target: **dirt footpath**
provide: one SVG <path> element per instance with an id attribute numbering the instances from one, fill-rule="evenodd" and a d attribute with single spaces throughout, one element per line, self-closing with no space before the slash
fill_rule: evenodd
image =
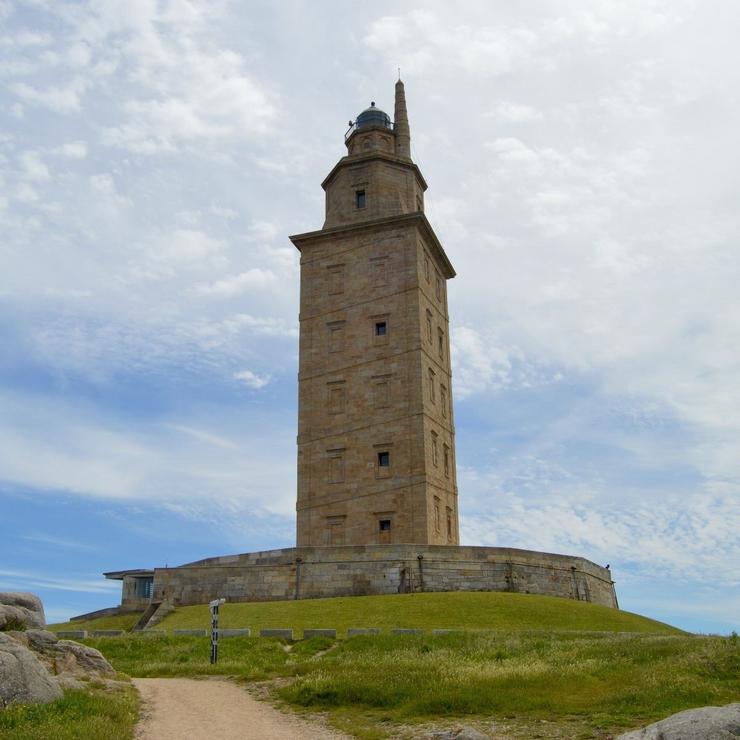
<path id="1" fill-rule="evenodd" d="M 348 740 L 347 736 L 327 728 L 320 723 L 281 712 L 266 703 L 255 699 L 245 690 L 228 680 L 216 679 L 199 680 L 180 678 L 137 678 L 132 681 L 142 697 L 142 717 L 136 728 L 136 740 L 318 740 Z"/>

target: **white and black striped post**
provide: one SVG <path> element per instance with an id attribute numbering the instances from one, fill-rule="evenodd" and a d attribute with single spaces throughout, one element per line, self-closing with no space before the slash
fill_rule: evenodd
<path id="1" fill-rule="evenodd" d="M 210 602 L 209 605 L 211 612 L 211 647 L 210 664 L 217 664 L 218 654 L 218 620 L 219 606 L 225 602 L 224 597 Z"/>

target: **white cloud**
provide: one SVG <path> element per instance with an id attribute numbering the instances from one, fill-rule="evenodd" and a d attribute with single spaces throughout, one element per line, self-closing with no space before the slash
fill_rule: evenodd
<path id="1" fill-rule="evenodd" d="M 433 71 L 462 69 L 466 73 L 478 76 L 493 76 L 508 73 L 518 63 L 529 56 L 538 42 L 537 35 L 530 28 L 518 27 L 475 25 L 451 22 L 442 18 L 433 10 L 413 10 L 403 15 L 382 17 L 372 23 L 364 41 L 368 47 L 400 65 L 405 72 L 414 75 L 428 74 Z"/>
<path id="2" fill-rule="evenodd" d="M 10 570 L 2 569 L 0 573 L 0 586 L 5 590 L 21 590 L 26 591 L 30 588 L 37 588 L 64 591 L 87 593 L 108 593 L 120 591 L 120 583 L 104 580 L 97 574 L 91 574 L 88 579 L 58 577 L 43 573 L 25 570 Z"/>
<path id="3" fill-rule="evenodd" d="M 234 450 L 239 448 L 236 443 L 217 434 L 199 429 L 180 424 L 167 424 L 166 428 L 174 430 L 200 441 L 204 441 L 208 443 L 222 448 Z"/>
<path id="4" fill-rule="evenodd" d="M 249 370 L 245 369 L 234 374 L 234 378 L 244 382 L 244 384 L 253 389 L 258 390 L 264 387 L 269 383 L 271 379 L 269 375 L 260 376 Z"/>
<path id="5" fill-rule="evenodd" d="M 663 494 L 655 499 L 629 502 L 628 506 L 604 502 L 594 505 L 603 495 L 603 482 L 584 483 L 573 480 L 555 481 L 550 479 L 540 495 L 528 495 L 508 487 L 502 487 L 496 476 L 466 481 L 467 486 L 495 502 L 494 513 L 477 513 L 463 519 L 462 526 L 467 541 L 476 544 L 496 544 L 570 554 L 579 553 L 597 562 L 621 562 L 623 568 L 689 583 L 704 583 L 704 576 L 695 569 L 698 561 L 731 588 L 740 585 L 740 581 L 735 564 L 740 556 L 740 541 L 736 535 L 740 526 L 740 510 L 733 495 L 714 495 L 706 491 L 698 491 L 691 495 Z"/>
<path id="6" fill-rule="evenodd" d="M 16 200 L 26 204 L 32 204 L 38 201 L 39 197 L 35 188 L 28 183 L 20 183 L 17 187 L 15 193 Z"/>
<path id="7" fill-rule="evenodd" d="M 455 369 L 455 395 L 460 398 L 464 398 L 474 393 L 492 389 L 498 389 L 512 383 L 512 364 L 510 355 L 513 351 L 518 360 L 522 358 L 518 350 L 498 346 L 494 338 L 483 339 L 478 332 L 471 328 L 462 326 L 456 329 L 452 335 L 451 347 Z"/>
<path id="8" fill-rule="evenodd" d="M 213 295 L 225 297 L 230 297 L 250 290 L 266 288 L 275 285 L 277 281 L 275 274 L 270 271 L 259 268 L 253 268 L 236 275 L 221 279 L 209 284 L 198 285 L 194 290 L 205 295 Z"/>
<path id="9" fill-rule="evenodd" d="M 26 103 L 30 105 L 35 105 L 47 108 L 55 112 L 65 114 L 74 113 L 80 110 L 82 97 L 88 85 L 83 79 L 78 78 L 73 80 L 63 87 L 57 86 L 51 86 L 41 90 L 23 82 L 9 84 L 9 89 Z"/>
<path id="10" fill-rule="evenodd" d="M 283 319 L 268 317 L 256 317 L 249 314 L 237 314 L 225 320 L 219 327 L 231 333 L 239 332 L 244 329 L 251 331 L 259 335 L 294 337 L 298 337 L 298 332 L 296 322 L 287 322 Z"/>
<path id="11" fill-rule="evenodd" d="M 272 414 L 266 418 L 241 409 L 237 417 L 226 420 L 230 413 L 221 407 L 218 419 L 174 416 L 164 423 L 137 427 L 112 422 L 97 410 L 74 402 L 54 401 L 31 394 L 1 393 L 0 398 L 4 412 L 0 422 L 0 478 L 4 483 L 32 488 L 52 496 L 69 493 L 79 496 L 122 501 L 166 502 L 199 505 L 208 502 L 254 508 L 264 511 L 288 509 L 293 497 L 295 471 L 282 463 L 295 442 Z M 227 438 L 222 432 L 215 436 L 204 430 L 215 424 L 222 431 L 227 422 L 232 431 Z M 254 375 L 254 382 L 264 385 L 269 379 Z"/>
<path id="12" fill-rule="evenodd" d="M 108 196 L 109 195 L 117 195 L 115 183 L 112 176 L 107 173 L 99 173 L 101 174 L 91 175 L 89 178 L 90 185 L 92 190 L 97 193 Z"/>
<path id="13" fill-rule="evenodd" d="M 85 142 L 81 141 L 75 141 L 66 143 L 58 149 L 59 153 L 68 158 L 73 159 L 84 159 L 88 153 L 88 148 Z"/>
<path id="14" fill-rule="evenodd" d="M 507 101 L 503 101 L 498 104 L 490 111 L 484 114 L 485 116 L 504 121 L 517 123 L 537 120 L 542 118 L 542 112 L 539 110 L 528 105 L 524 104 Z"/>
<path id="15" fill-rule="evenodd" d="M 45 182 L 52 179 L 48 168 L 41 158 L 38 152 L 32 151 L 26 151 L 21 154 L 22 177 L 27 180 L 38 182 Z"/>
<path id="16" fill-rule="evenodd" d="M 74 540 L 65 539 L 52 534 L 35 532 L 35 533 L 20 535 L 19 539 L 50 546 L 57 549 L 67 550 L 91 551 L 97 549 L 87 544 Z"/>
<path id="17" fill-rule="evenodd" d="M 503 161 L 519 163 L 535 163 L 539 161 L 538 155 L 530 148 L 517 138 L 510 137 L 508 138 L 499 138 L 492 142 L 488 142 L 484 145 L 490 149 Z"/>

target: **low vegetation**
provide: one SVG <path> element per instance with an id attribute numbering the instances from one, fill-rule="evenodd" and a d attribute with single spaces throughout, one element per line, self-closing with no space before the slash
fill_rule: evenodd
<path id="1" fill-rule="evenodd" d="M 48 704 L 32 705 L 13 705 L 0 712 L 0 739 L 5 740 L 86 740 L 127 740 L 133 737 L 133 729 L 138 716 L 138 699 L 133 687 L 113 692 L 107 691 L 101 687 L 90 686 L 90 690 L 74 690 L 65 692 L 64 697 Z"/>
<path id="2" fill-rule="evenodd" d="M 62 630 L 99 630 L 118 629 L 126 631 L 131 630 L 143 613 L 141 612 L 136 612 L 119 615 L 115 615 L 89 620 L 72 621 L 48 626 L 49 630 L 55 632 Z"/>
<path id="3" fill-rule="evenodd" d="M 650 722 L 689 707 L 735 702 L 740 694 L 740 644 L 731 638 L 648 634 L 507 631 L 416 636 L 412 635 L 359 636 L 336 642 L 323 637 L 299 642 L 290 647 L 282 641 L 256 638 L 233 638 L 221 641 L 218 665 L 210 666 L 208 639 L 186 636 L 100 638 L 86 641 L 101 650 L 117 669 L 136 676 L 230 675 L 249 681 L 282 677 L 291 679 L 277 683 L 276 696 L 292 705 L 329 712 L 343 728 L 365 738 L 385 737 L 379 726 L 389 728 L 447 718 L 515 718 L 525 737 L 544 722 L 568 729 L 565 737 L 594 737 Z"/>
<path id="4" fill-rule="evenodd" d="M 375 627 L 387 630 L 394 628 L 489 630 L 533 630 L 542 629 L 680 634 L 680 630 L 663 623 L 638 615 L 594 604 L 558 598 L 525 594 L 480 592 L 453 592 L 353 597 L 275 602 L 227 603 L 220 608 L 220 626 L 224 628 L 250 627 L 255 635 L 262 628 L 293 628 L 300 637 L 304 628 L 326 627 L 337 629 L 341 636 L 351 627 Z M 210 613 L 206 605 L 179 607 L 158 625 L 158 629 L 172 630 L 210 627 Z M 52 629 L 130 629 L 140 615 L 125 615 L 56 626 Z"/>
<path id="5" fill-rule="evenodd" d="M 505 632 L 416 637 L 410 636 L 356 637 L 342 643 L 319 660 L 301 665 L 298 680 L 278 690 L 281 697 L 291 703 L 322 709 L 365 711 L 396 721 L 417 721 L 440 716 L 490 716 L 565 722 L 579 717 L 590 731 L 610 731 L 649 722 L 690 707 L 736 701 L 740 695 L 740 646 L 730 639 L 683 636 Z"/>
<path id="6" fill-rule="evenodd" d="M 398 735 L 399 727 L 468 716 L 470 722 L 504 721 L 511 737 L 604 737 L 628 727 L 635 727 L 690 707 L 735 702 L 740 696 L 740 642 L 735 638 L 693 636 L 641 616 L 568 600 L 519 594 L 451 593 L 223 605 L 220 615 L 221 627 L 250 627 L 255 635 L 261 627 L 292 627 L 298 636 L 307 627 L 334 627 L 342 637 L 348 627 L 380 627 L 384 634 L 335 640 L 316 638 L 291 644 L 256 637 L 221 640 L 218 666 L 210 666 L 207 637 L 129 635 L 88 640 L 119 670 L 134 676 L 188 676 L 222 674 L 250 681 L 276 678 L 274 696 L 296 707 L 329 712 L 335 723 L 350 733 L 367 739 Z M 179 608 L 159 626 L 168 629 L 208 627 L 209 613 L 206 606 Z M 423 636 L 388 634 L 392 627 L 425 629 Z M 465 630 L 442 635 L 430 634 L 435 629 Z"/>
<path id="7" fill-rule="evenodd" d="M 228 675 L 248 679 L 262 679 L 292 674 L 299 664 L 332 645 L 333 641 L 322 638 L 315 638 L 297 643 L 288 653 L 283 642 L 277 640 L 254 638 L 233 638 L 221 640 L 219 646 L 219 660 L 215 666 L 210 664 L 210 643 L 208 638 L 188 636 L 155 636 L 125 635 L 127 636 L 89 639 L 84 643 L 99 649 L 117 670 L 136 677 L 154 677 Z"/>

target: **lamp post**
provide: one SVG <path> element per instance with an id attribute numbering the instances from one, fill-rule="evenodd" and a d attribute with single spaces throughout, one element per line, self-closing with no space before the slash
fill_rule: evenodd
<path id="1" fill-rule="evenodd" d="M 211 612 L 211 645 L 210 664 L 217 664 L 218 654 L 218 620 L 219 606 L 225 602 L 225 598 L 212 600 L 209 604 Z"/>

